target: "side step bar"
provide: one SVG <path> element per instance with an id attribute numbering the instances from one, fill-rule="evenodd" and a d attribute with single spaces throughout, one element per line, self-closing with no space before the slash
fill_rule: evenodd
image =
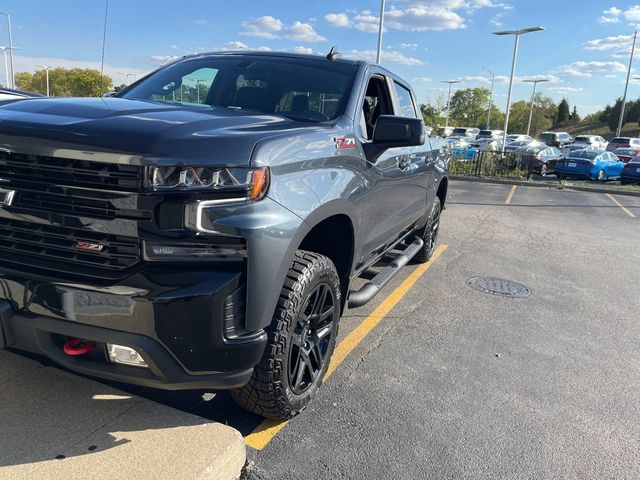
<path id="1" fill-rule="evenodd" d="M 424 241 L 420 238 L 416 238 L 404 251 L 394 258 L 388 266 L 387 266 L 361 288 L 359 290 L 350 292 L 348 299 L 348 308 L 355 308 L 363 305 L 369 302 L 407 263 L 415 256 L 424 245 Z"/>

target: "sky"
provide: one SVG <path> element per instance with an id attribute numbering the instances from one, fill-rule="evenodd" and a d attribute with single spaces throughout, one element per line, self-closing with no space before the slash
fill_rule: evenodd
<path id="1" fill-rule="evenodd" d="M 618 1 L 570 0 L 386 0 L 382 64 L 413 84 L 420 104 L 448 94 L 443 80 L 462 80 L 458 87 L 490 87 L 491 71 L 495 74 L 495 102 L 503 110 L 505 106 L 515 37 L 491 35 L 494 31 L 543 26 L 546 30 L 521 36 L 512 101 L 530 98 L 532 86 L 521 80 L 545 78 L 550 82 L 538 84 L 538 90 L 559 102 L 563 97 L 583 115 L 597 111 L 623 94 L 633 32 L 640 22 L 640 3 Z M 375 56 L 380 0 L 302 0 L 182 0 L 176 3 L 157 0 L 109 0 L 104 71 L 118 84 L 126 82 L 123 73 L 143 75 L 175 56 L 224 49 L 252 49 L 317 53 L 326 54 L 334 44 L 343 55 L 373 60 Z M 11 13 L 12 21 L 16 71 L 35 71 L 38 65 L 100 68 L 105 7 L 106 0 L 0 0 L 0 11 Z M 633 81 L 633 74 L 640 75 L 635 62 L 628 97 L 634 99 L 640 97 L 640 81 Z M 0 46 L 8 44 L 6 22 L 0 16 Z M 0 78 L 4 80 L 4 68 L 0 61 Z"/>

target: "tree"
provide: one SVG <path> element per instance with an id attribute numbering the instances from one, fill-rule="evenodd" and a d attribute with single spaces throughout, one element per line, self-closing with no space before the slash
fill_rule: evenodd
<path id="1" fill-rule="evenodd" d="M 570 119 L 573 123 L 577 123 L 580 122 L 581 119 L 579 115 L 577 110 L 577 106 L 574 105 L 572 112 L 569 117 Z"/>
<path id="2" fill-rule="evenodd" d="M 486 123 L 486 116 L 488 111 L 490 91 L 486 88 L 468 88 L 462 89 L 455 92 L 451 99 L 450 106 L 450 123 L 457 125 L 463 126 L 484 127 Z"/>
<path id="3" fill-rule="evenodd" d="M 566 99 L 563 98 L 561 102 L 558 104 L 558 108 L 556 125 L 562 125 L 566 123 L 570 118 L 570 114 L 569 105 Z"/>
<path id="4" fill-rule="evenodd" d="M 435 128 L 439 126 L 444 124 L 445 118 L 442 114 L 444 110 L 440 107 L 429 103 L 425 104 L 421 104 L 420 107 L 423 118 L 426 125 Z"/>
<path id="5" fill-rule="evenodd" d="M 534 100 L 534 108 L 532 118 L 530 134 L 534 136 L 538 133 L 549 129 L 554 125 L 557 112 L 557 107 L 551 98 L 544 96 L 540 93 L 537 93 Z M 510 112 L 508 133 L 526 133 L 529 117 L 531 110 L 531 103 L 522 100 L 512 104 Z"/>
<path id="6" fill-rule="evenodd" d="M 101 76 L 98 70 L 92 69 L 72 68 L 74 69 L 56 68 L 49 70 L 49 75 L 50 95 L 61 97 L 96 97 L 101 96 L 105 93 L 112 90 L 113 86 L 113 82 L 111 78 L 107 76 Z M 46 94 L 46 74 L 45 70 L 39 70 L 34 73 L 26 72 L 20 72 L 16 74 L 16 83 L 17 87 L 23 90 Z"/>

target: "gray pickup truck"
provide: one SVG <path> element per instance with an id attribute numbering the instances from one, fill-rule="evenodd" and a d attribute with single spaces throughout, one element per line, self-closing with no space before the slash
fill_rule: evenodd
<path id="1" fill-rule="evenodd" d="M 239 52 L 190 55 L 163 67 L 116 94 L 94 99 L 27 99 L 0 106 L 0 347 L 43 354 L 71 370 L 101 378 L 163 389 L 228 389 L 241 406 L 266 417 L 285 419 L 305 408 L 321 384 L 336 342 L 340 316 L 348 308 L 366 304 L 409 260 L 428 262 L 437 241 L 440 213 L 447 197 L 446 154 L 430 143 L 410 86 L 381 66 L 327 56 Z M 357 279 L 384 257 L 387 265 L 369 281 Z"/>

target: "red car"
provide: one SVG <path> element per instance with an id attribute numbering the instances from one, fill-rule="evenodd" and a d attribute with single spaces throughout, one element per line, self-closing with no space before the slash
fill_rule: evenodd
<path id="1" fill-rule="evenodd" d="M 625 163 L 627 163 L 635 158 L 638 161 L 640 161 L 640 151 L 630 148 L 616 148 L 613 152 L 619 159 Z"/>

